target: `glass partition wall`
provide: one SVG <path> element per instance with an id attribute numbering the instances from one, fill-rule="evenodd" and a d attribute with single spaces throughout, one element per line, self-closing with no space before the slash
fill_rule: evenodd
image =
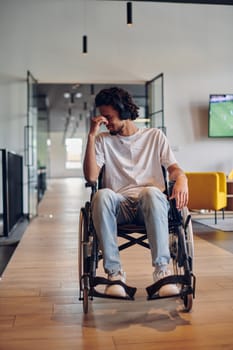
<path id="1" fill-rule="evenodd" d="M 157 76 L 146 83 L 146 97 L 147 103 L 146 107 L 147 111 L 147 115 L 150 120 L 150 126 L 152 127 L 156 127 L 163 130 L 163 131 L 166 135 L 166 129 L 164 121 L 164 78 L 163 73 L 162 73 Z"/>
<path id="2" fill-rule="evenodd" d="M 38 112 L 37 89 L 38 83 L 29 71 L 27 73 L 27 91 L 28 95 L 27 118 L 27 124 L 25 127 L 25 132 L 24 136 L 25 140 L 25 153 L 24 157 L 26 166 L 28 170 L 28 214 L 29 218 L 33 218 L 37 214 L 38 196 L 37 165 L 37 128 Z"/>

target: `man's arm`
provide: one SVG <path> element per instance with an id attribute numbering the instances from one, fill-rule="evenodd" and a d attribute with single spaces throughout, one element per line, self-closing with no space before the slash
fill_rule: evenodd
<path id="1" fill-rule="evenodd" d="M 172 193 L 170 199 L 176 198 L 176 205 L 178 209 L 181 209 L 188 204 L 188 183 L 187 178 L 185 174 L 182 169 L 177 165 L 179 164 L 172 164 L 172 165 L 168 167 L 169 178 L 170 180 L 175 182 Z"/>
<path id="2" fill-rule="evenodd" d="M 91 123 L 90 130 L 88 135 L 88 139 L 85 153 L 84 160 L 83 168 L 85 179 L 90 182 L 95 181 L 98 179 L 100 168 L 97 164 L 96 160 L 95 147 L 95 139 L 97 134 L 98 134 L 101 124 L 106 124 L 107 122 L 106 118 L 102 116 L 97 116 L 99 117 L 92 118 Z"/>
<path id="3" fill-rule="evenodd" d="M 90 182 L 93 182 L 97 180 L 98 178 L 99 173 L 100 169 L 97 164 L 96 162 L 95 147 L 95 136 L 89 134 L 84 158 L 84 163 L 83 167 L 85 179 Z"/>

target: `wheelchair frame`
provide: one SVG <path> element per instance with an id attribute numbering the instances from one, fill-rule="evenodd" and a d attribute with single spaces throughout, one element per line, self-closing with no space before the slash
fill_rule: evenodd
<path id="1" fill-rule="evenodd" d="M 80 211 L 79 224 L 79 298 L 83 303 L 83 312 L 88 314 L 89 301 L 96 297 L 133 300 L 137 289 L 126 285 L 120 281 L 116 281 L 112 282 L 105 278 L 96 276 L 96 270 L 98 267 L 98 263 L 103 257 L 98 248 L 98 242 L 91 216 L 91 201 L 93 196 L 97 190 L 97 182 L 93 183 L 86 183 L 86 187 L 91 187 L 91 192 L 90 201 L 87 201 Z M 166 277 L 147 287 L 147 299 L 152 300 L 171 297 L 160 297 L 158 291 L 163 285 L 173 283 L 180 285 L 180 293 L 173 297 L 180 297 L 183 301 L 184 307 L 184 311 L 189 312 L 192 308 L 195 295 L 196 278 L 192 271 L 193 267 L 194 248 L 193 245 L 193 235 L 191 217 L 187 208 L 184 208 L 180 211 L 176 209 L 175 200 L 169 200 L 170 208 L 168 214 L 169 238 L 169 243 L 170 253 L 173 264 L 173 270 L 174 274 Z M 118 225 L 118 237 L 123 237 L 127 242 L 118 246 L 119 251 L 125 249 L 133 245 L 138 244 L 146 248 L 150 249 L 148 242 L 146 242 L 147 236 L 145 227 L 132 224 L 128 225 Z M 111 296 L 98 292 L 95 287 L 98 285 L 111 285 L 112 283 L 121 285 L 127 293 L 127 297 L 121 297 Z M 167 196 L 171 192 L 172 184 L 171 182 L 169 189 L 165 180 Z M 141 234 L 135 238 L 134 233 Z"/>

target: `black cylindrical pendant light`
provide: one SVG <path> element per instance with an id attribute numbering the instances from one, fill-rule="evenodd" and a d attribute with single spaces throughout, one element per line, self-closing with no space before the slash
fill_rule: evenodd
<path id="1" fill-rule="evenodd" d="M 83 54 L 87 54 L 88 50 L 87 45 L 87 35 L 83 35 L 83 51 L 82 49 Z"/>
<path id="2" fill-rule="evenodd" d="M 132 2 L 127 2 L 127 25 L 130 26 L 133 24 L 132 15 Z"/>

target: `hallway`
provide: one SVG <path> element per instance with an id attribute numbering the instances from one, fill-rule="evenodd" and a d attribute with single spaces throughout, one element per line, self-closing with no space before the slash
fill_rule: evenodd
<path id="1" fill-rule="evenodd" d="M 47 191 L 39 207 L 39 215 L 31 222 L 6 269 L 0 282 L 0 350 L 40 350 L 44 348 L 51 350 L 130 350 L 175 349 L 179 350 L 188 349 L 233 349 L 233 335 L 232 331 L 233 317 L 233 257 L 231 252 L 201 237 L 200 225 L 198 228 L 198 235 L 194 235 L 195 243 L 195 254 L 194 269 L 197 279 L 197 288 L 192 313 L 182 313 L 182 303 L 174 298 L 157 301 L 146 301 L 145 287 L 152 283 L 152 270 L 149 251 L 137 246 L 122 252 L 122 261 L 128 277 L 126 282 L 138 288 L 135 301 L 121 301 L 101 299 L 95 299 L 87 315 L 83 316 L 82 305 L 78 298 L 78 279 L 77 258 L 79 209 L 89 197 L 89 190 L 85 188 L 83 179 L 76 178 L 49 180 Z M 233 233 L 227 232 L 233 237 Z"/>

